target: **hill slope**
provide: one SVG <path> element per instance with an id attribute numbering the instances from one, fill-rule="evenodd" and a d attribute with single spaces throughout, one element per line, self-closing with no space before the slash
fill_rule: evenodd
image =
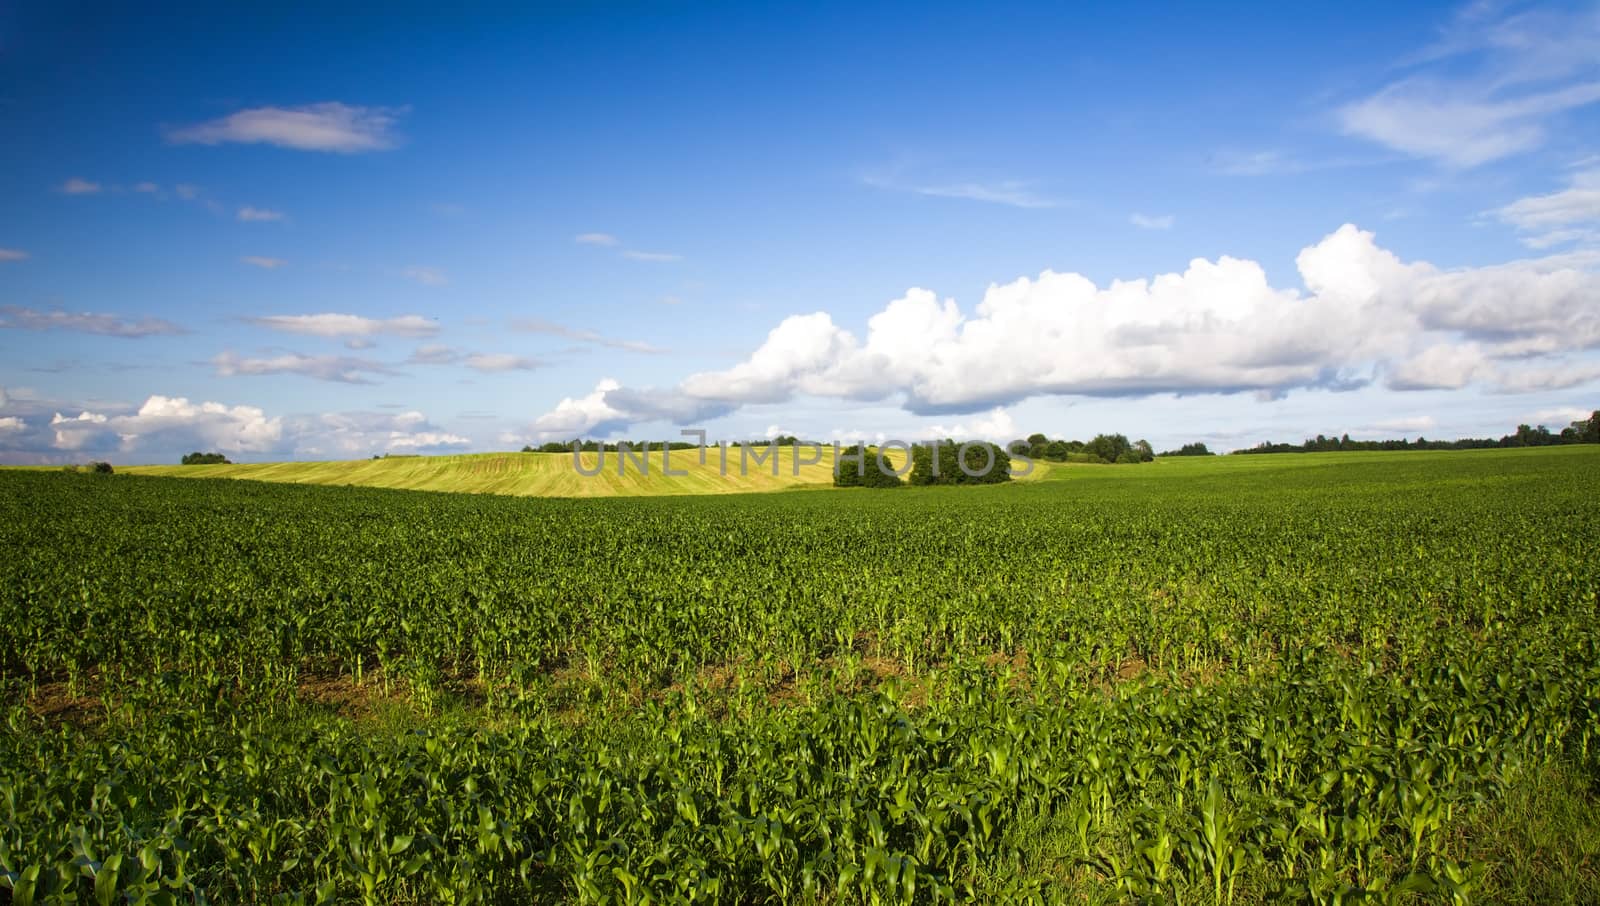
<path id="1" fill-rule="evenodd" d="M 684 475 L 665 475 L 660 450 L 650 454 L 647 473 L 631 458 L 619 474 L 617 453 L 606 453 L 601 474 L 580 475 L 570 454 L 504 453 L 398 457 L 346 461 L 211 465 L 155 465 L 116 467 L 119 474 L 242 479 L 320 485 L 355 485 L 401 489 L 550 497 L 646 496 L 741 493 L 832 487 L 832 447 L 822 447 L 820 462 L 810 463 L 814 450 L 800 447 L 798 468 L 795 447 L 778 450 L 776 475 L 771 457 L 759 463 L 753 458 L 741 469 L 740 448 L 729 449 L 725 471 L 714 448 L 707 450 L 704 464 L 696 450 L 674 451 L 670 457 L 671 469 Z M 1050 469 L 1039 462 L 1027 480 L 1042 478 Z M 588 452 L 581 458 L 585 469 L 594 470 L 597 456 Z M 749 450 L 751 457 L 766 451 Z"/>
<path id="2" fill-rule="evenodd" d="M 726 474 L 721 471 L 716 450 L 708 451 L 704 465 L 694 450 L 673 451 L 669 465 L 685 475 L 665 475 L 659 450 L 649 457 L 647 472 L 640 469 L 636 460 L 629 460 L 619 476 L 617 454 L 605 454 L 603 472 L 590 476 L 577 472 L 570 454 L 504 453 L 402 457 L 348 461 L 184 466 L 175 465 L 118 467 L 118 473 L 203 478 L 225 478 L 326 485 L 357 485 L 404 489 L 516 495 L 572 497 L 734 493 L 831 486 L 833 451 L 824 447 L 820 463 L 808 464 L 812 451 L 803 449 L 797 469 L 794 447 L 780 450 L 776 476 L 770 459 L 758 465 L 753 460 L 741 471 L 738 450 L 730 450 Z M 584 468 L 592 470 L 596 464 L 596 454 L 583 454 Z"/>

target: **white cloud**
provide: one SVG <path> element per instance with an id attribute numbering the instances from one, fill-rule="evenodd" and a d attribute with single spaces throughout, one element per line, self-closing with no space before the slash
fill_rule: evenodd
<path id="1" fill-rule="evenodd" d="M 91 449 L 102 450 L 114 447 L 131 452 L 150 440 L 163 441 L 181 447 L 200 447 L 231 452 L 267 450 L 283 436 L 282 419 L 268 419 L 261 409 L 248 406 L 227 406 L 217 402 L 192 403 L 183 397 L 150 396 L 137 411 L 127 415 L 114 415 L 85 411 L 72 418 L 56 413 L 49 424 L 53 434 L 51 444 L 55 449 L 73 451 Z"/>
<path id="2" fill-rule="evenodd" d="M 237 219 L 244 222 L 269 222 L 282 221 L 285 217 L 284 213 L 274 210 L 257 208 L 252 206 L 241 206 L 237 212 Z"/>
<path id="3" fill-rule="evenodd" d="M 579 234 L 574 237 L 575 241 L 580 244 L 584 244 L 602 246 L 615 246 L 619 244 L 619 240 L 615 236 L 605 233 L 591 232 Z"/>
<path id="4" fill-rule="evenodd" d="M 1582 357 L 1600 348 L 1600 276 L 1594 272 L 1595 257 L 1563 256 L 1462 270 L 1442 270 L 1425 262 L 1405 262 L 1375 243 L 1373 235 L 1348 224 L 1300 252 L 1297 262 L 1305 290 L 1271 287 L 1260 264 L 1239 258 L 1194 259 L 1183 272 L 1099 286 L 1079 274 L 1051 272 L 990 287 L 971 314 L 925 289 L 911 289 L 868 320 L 864 339 L 841 327 L 825 311 L 785 318 L 749 357 L 728 369 L 692 374 L 665 391 L 605 385 L 586 397 L 566 400 L 544 419 L 557 436 L 650 420 L 694 421 L 752 404 L 785 403 L 797 397 L 895 401 L 915 414 L 980 412 L 1036 396 L 1144 396 L 1167 393 L 1255 393 L 1270 399 L 1303 388 L 1347 389 L 1381 379 L 1396 389 L 1480 386 L 1505 393 L 1569 386 L 1591 379 Z"/>
<path id="5" fill-rule="evenodd" d="M 128 320 L 109 314 L 54 311 L 41 311 L 25 307 L 0 305 L 0 329 L 63 330 L 126 338 L 139 338 L 151 336 L 183 334 L 185 330 L 170 322 L 155 318 Z"/>
<path id="6" fill-rule="evenodd" d="M 1130 222 L 1134 225 L 1143 229 L 1152 230 L 1169 230 L 1175 225 L 1175 216 L 1170 214 L 1164 215 L 1146 215 L 1139 213 L 1135 213 L 1130 216 Z"/>
<path id="7" fill-rule="evenodd" d="M 1558 407 L 1536 411 L 1531 417 L 1531 424 L 1545 424 L 1557 427 L 1565 427 L 1576 421 L 1584 421 L 1590 418 L 1594 409 L 1585 409 L 1578 407 Z"/>
<path id="8" fill-rule="evenodd" d="M 1413 81 L 1394 84 L 1376 95 L 1343 108 L 1339 114 L 1345 131 L 1418 157 L 1431 158 L 1456 167 L 1472 167 L 1539 147 L 1547 137 L 1544 120 L 1552 115 L 1600 101 L 1600 83 L 1583 84 L 1509 100 L 1459 95 L 1456 88 L 1429 81 Z"/>
<path id="9" fill-rule="evenodd" d="M 413 410 L 392 414 L 365 412 L 330 413 L 294 422 L 297 452 L 315 455 L 365 456 L 377 452 L 446 452 L 471 445 L 470 438 L 445 431 L 431 424 L 422 412 Z"/>
<path id="10" fill-rule="evenodd" d="M 953 425 L 934 424 L 922 430 L 919 439 L 940 440 L 948 438 L 962 441 L 969 440 L 984 440 L 1000 443 L 1005 443 L 1023 436 L 1009 412 L 1002 407 L 997 407 L 972 424 L 958 422 Z"/>
<path id="11" fill-rule="evenodd" d="M 627 351 L 653 354 L 666 351 L 645 341 L 621 339 L 606 336 L 591 330 L 573 328 L 536 318 L 514 320 L 511 324 L 513 330 L 551 335 L 586 343 Z"/>
<path id="12" fill-rule="evenodd" d="M 438 344 L 426 344 L 416 348 L 408 359 L 408 364 L 439 365 L 449 365 L 459 361 L 462 355 L 459 351 L 449 346 Z"/>
<path id="13" fill-rule="evenodd" d="M 18 439 L 35 446 L 35 459 L 50 451 L 113 453 L 153 460 L 176 460 L 181 454 L 195 449 L 261 456 L 348 456 L 364 458 L 378 452 L 448 452 L 470 446 L 470 439 L 435 426 L 419 411 L 404 411 L 394 414 L 367 412 L 337 412 L 315 415 L 269 416 L 259 407 L 211 402 L 192 403 L 186 398 L 154 395 L 137 408 L 122 412 L 85 410 L 73 417 L 57 412 L 30 443 L 25 437 L 27 425 L 15 431 L 6 427 L 8 421 L 0 418 L 0 433 L 9 449 L 16 450 Z"/>
<path id="14" fill-rule="evenodd" d="M 543 364 L 534 359 L 505 353 L 473 353 L 465 356 L 462 361 L 468 367 L 481 372 L 495 372 L 535 370 Z"/>
<path id="15" fill-rule="evenodd" d="M 444 272 L 438 268 L 422 266 L 411 266 L 404 269 L 401 273 L 405 278 L 427 286 L 443 286 L 448 283 L 448 279 Z"/>
<path id="16" fill-rule="evenodd" d="M 28 252 L 20 250 L 7 248 L 0 248 L 0 262 L 11 262 L 25 260 L 31 257 Z"/>
<path id="17" fill-rule="evenodd" d="M 905 166 L 895 166 L 886 171 L 863 175 L 860 180 L 866 185 L 885 190 L 941 198 L 975 201 L 1028 209 L 1052 208 L 1059 205 L 1059 201 L 1039 194 L 1031 182 L 1019 180 L 977 181 L 921 181 L 907 180 L 903 174 Z"/>
<path id="18" fill-rule="evenodd" d="M 682 260 L 680 255 L 672 253 L 642 251 L 629 249 L 622 252 L 623 257 L 638 261 L 657 262 L 673 262 Z"/>
<path id="19" fill-rule="evenodd" d="M 339 337 L 385 335 L 409 337 L 428 337 L 438 333 L 439 327 L 437 323 L 419 315 L 406 315 L 384 319 L 370 318 L 352 314 L 332 313 L 265 316 L 247 319 L 252 323 L 275 330 L 299 334 L 327 337 Z"/>
<path id="20" fill-rule="evenodd" d="M 1447 30 L 1446 38 L 1409 61 L 1412 72 L 1366 98 L 1345 105 L 1336 112 L 1343 131 L 1402 152 L 1459 168 L 1473 167 L 1540 147 L 1546 140 L 1552 123 L 1561 115 L 1600 102 L 1600 19 L 1591 11 L 1536 10 L 1495 17 L 1496 10 L 1482 6 L 1469 7 Z"/>
<path id="21" fill-rule="evenodd" d="M 179 198 L 186 201 L 193 201 L 199 198 L 202 192 L 201 187 L 191 184 L 177 184 L 174 189 Z"/>
<path id="22" fill-rule="evenodd" d="M 19 433 L 26 430 L 26 424 L 21 418 L 13 416 L 0 417 L 0 434 L 6 434 Z"/>
<path id="23" fill-rule="evenodd" d="M 1527 234 L 1523 241 L 1531 247 L 1541 248 L 1595 237 L 1600 227 L 1600 170 L 1585 170 L 1572 175 L 1568 188 L 1554 193 L 1521 198 L 1493 212 L 1500 220 Z"/>
<path id="24" fill-rule="evenodd" d="M 1028 183 L 1020 181 L 1005 181 L 989 184 L 972 182 L 937 185 L 916 186 L 909 190 L 915 193 L 927 196 L 969 200 L 999 204 L 1028 209 L 1056 207 L 1058 203 L 1051 199 L 1038 195 Z"/>
<path id="25" fill-rule="evenodd" d="M 359 357 L 328 355 L 311 356 L 297 353 L 288 353 L 265 357 L 242 357 L 226 351 L 212 358 L 211 362 L 218 376 L 253 376 L 291 374 L 332 382 L 362 384 L 371 382 L 367 376 L 393 374 L 392 369 L 380 362 Z"/>
<path id="26" fill-rule="evenodd" d="M 1477 343 L 1434 345 L 1398 363 L 1388 376 L 1387 383 L 1391 388 L 1399 390 L 1457 389 L 1463 388 L 1489 371 L 1490 363 Z"/>
<path id="27" fill-rule="evenodd" d="M 603 435 L 610 434 L 614 429 L 627 426 L 632 420 L 623 412 L 610 406 L 606 401 L 607 394 L 620 390 L 621 386 L 617 381 L 607 378 L 600 381 L 593 392 L 583 397 L 562 399 L 551 412 L 541 416 L 531 425 L 534 436 L 541 440 L 561 440 L 596 434 Z"/>
<path id="28" fill-rule="evenodd" d="M 75 177 L 67 180 L 60 186 L 59 191 L 65 194 L 76 195 L 96 194 L 102 192 L 102 185 L 85 179 Z"/>
<path id="29" fill-rule="evenodd" d="M 160 189 L 159 185 L 153 182 L 143 181 L 135 184 L 132 188 L 132 191 L 143 194 L 160 194 Z"/>
<path id="30" fill-rule="evenodd" d="M 241 262 L 257 267 L 265 269 L 275 269 L 288 264 L 284 259 L 261 256 L 245 256 L 240 259 Z"/>
<path id="31" fill-rule="evenodd" d="M 297 107 L 264 107 L 242 110 L 216 120 L 167 131 L 167 138 L 172 143 L 214 145 L 225 143 L 266 144 L 297 150 L 353 153 L 386 150 L 396 147 L 400 140 L 394 129 L 398 120 L 409 108 L 351 106 L 336 101 Z"/>

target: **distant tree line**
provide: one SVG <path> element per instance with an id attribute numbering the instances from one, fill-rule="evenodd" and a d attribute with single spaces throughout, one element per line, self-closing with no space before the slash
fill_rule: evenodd
<path id="1" fill-rule="evenodd" d="M 1051 439 L 1041 433 L 1034 433 L 1024 440 L 1014 441 L 1006 446 L 1011 452 L 1025 455 L 1031 459 L 1059 462 L 1109 464 L 1135 464 L 1155 459 L 1153 448 L 1146 440 L 1131 441 L 1123 434 L 1099 434 L 1089 441 Z"/>
<path id="2" fill-rule="evenodd" d="M 1600 410 L 1595 410 L 1589 418 L 1573 422 L 1559 432 L 1553 432 L 1544 425 L 1533 427 L 1525 424 L 1519 425 L 1514 433 L 1503 436 L 1497 440 L 1486 438 L 1466 438 L 1454 440 L 1429 440 L 1420 436 L 1415 440 L 1400 439 L 1384 440 L 1352 440 L 1347 433 L 1339 437 L 1329 437 L 1320 434 L 1300 444 L 1263 442 L 1251 448 L 1233 451 L 1244 454 L 1362 451 L 1397 450 L 1441 450 L 1532 447 L 1592 443 L 1600 443 Z"/>
<path id="3" fill-rule="evenodd" d="M 1202 442 L 1185 444 L 1175 451 L 1168 451 L 1157 454 L 1161 457 L 1204 456 L 1216 455 Z"/>
<path id="4" fill-rule="evenodd" d="M 218 452 L 201 452 L 197 451 L 182 456 L 180 464 L 185 465 L 231 464 L 229 459 L 224 455 Z"/>

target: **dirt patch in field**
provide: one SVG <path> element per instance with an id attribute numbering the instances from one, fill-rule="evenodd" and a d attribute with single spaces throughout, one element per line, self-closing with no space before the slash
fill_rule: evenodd
<path id="1" fill-rule="evenodd" d="M 296 691 L 299 701 L 328 707 L 343 717 L 356 717 L 368 713 L 376 700 L 383 697 L 381 685 L 376 678 L 357 684 L 352 676 L 340 674 L 301 674 Z"/>
<path id="2" fill-rule="evenodd" d="M 104 716 L 103 702 L 97 696 L 80 691 L 75 695 L 64 681 L 41 684 L 25 705 L 32 714 L 52 724 L 71 724 L 75 726 L 88 726 L 98 723 Z"/>

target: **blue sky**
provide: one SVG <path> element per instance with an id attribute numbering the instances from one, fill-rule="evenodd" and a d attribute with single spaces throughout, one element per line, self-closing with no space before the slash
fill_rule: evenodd
<path id="1" fill-rule="evenodd" d="M 0 462 L 165 461 L 199 447 L 250 460 L 504 449 L 571 436 L 668 436 L 689 425 L 729 439 L 780 431 L 818 438 L 1132 434 L 1164 447 L 1199 439 L 1223 449 L 1332 431 L 1368 437 L 1498 435 L 1523 421 L 1561 426 L 1600 401 L 1600 6 L 1485 4 L 1235 8 L 918 5 L 561 5 L 533 11 L 409 9 L 382 16 L 282 6 L 143 14 L 70 4 L 0 9 Z"/>

